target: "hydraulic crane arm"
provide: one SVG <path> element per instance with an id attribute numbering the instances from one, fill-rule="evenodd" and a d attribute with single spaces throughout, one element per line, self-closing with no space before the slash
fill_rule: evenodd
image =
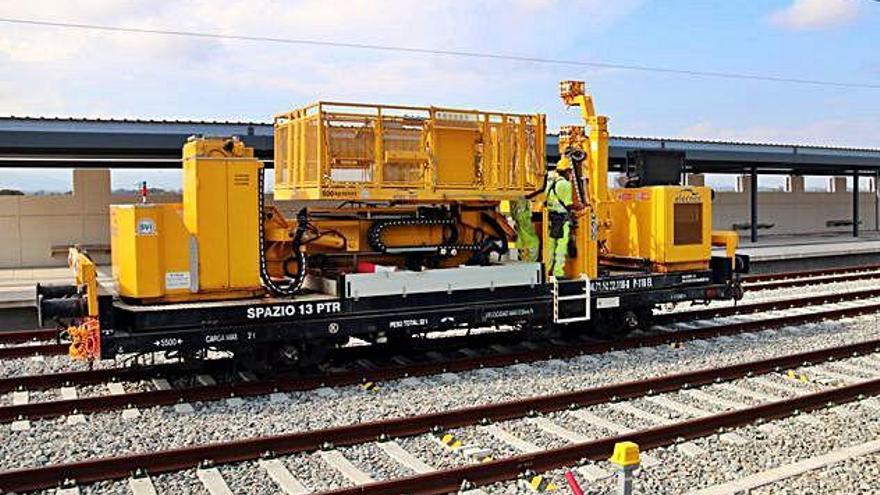
<path id="1" fill-rule="evenodd" d="M 570 146 L 584 150 L 587 154 L 587 175 L 589 186 L 589 199 L 594 204 L 600 220 L 607 220 L 608 184 L 608 142 L 607 117 L 596 114 L 592 97 L 585 91 L 585 85 L 583 81 L 561 81 L 560 86 L 560 95 L 564 103 L 569 107 L 576 106 L 580 109 L 581 116 L 589 132 L 588 136 L 580 126 L 565 126 L 560 134 L 560 152 Z"/>

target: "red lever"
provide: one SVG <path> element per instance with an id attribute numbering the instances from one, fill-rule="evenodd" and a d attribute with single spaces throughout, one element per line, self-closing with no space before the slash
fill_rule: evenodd
<path id="1" fill-rule="evenodd" d="M 569 487 L 574 495 L 584 495 L 583 491 L 579 485 L 574 475 L 571 471 L 565 471 L 565 477 L 568 483 Z"/>

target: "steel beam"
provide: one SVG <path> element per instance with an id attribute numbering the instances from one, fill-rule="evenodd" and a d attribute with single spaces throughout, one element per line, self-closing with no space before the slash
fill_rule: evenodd
<path id="1" fill-rule="evenodd" d="M 758 239 L 757 222 L 758 224 L 758 180 L 757 167 L 753 166 L 752 165 L 750 177 L 750 188 L 749 192 L 750 198 L 749 202 L 750 212 L 750 239 L 752 243 L 756 243 Z"/>
<path id="2" fill-rule="evenodd" d="M 859 182 L 860 178 L 858 169 L 854 169 L 853 174 L 853 185 L 852 189 L 853 193 L 852 204 L 852 219 L 853 223 L 852 228 L 853 237 L 859 237 L 859 228 L 860 214 L 859 210 L 860 204 L 860 191 Z"/>

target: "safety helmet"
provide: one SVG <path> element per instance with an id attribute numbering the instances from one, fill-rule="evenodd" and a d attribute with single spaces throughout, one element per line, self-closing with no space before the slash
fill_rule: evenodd
<path id="1" fill-rule="evenodd" d="M 561 172 L 572 169 L 572 164 L 569 158 L 563 155 L 557 163 L 556 168 L 556 172 Z"/>

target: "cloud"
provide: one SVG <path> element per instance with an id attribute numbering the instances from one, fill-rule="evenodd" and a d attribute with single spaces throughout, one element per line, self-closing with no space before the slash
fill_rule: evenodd
<path id="1" fill-rule="evenodd" d="M 858 0 L 794 0 L 789 6 L 771 13 L 768 19 L 771 24 L 787 29 L 796 30 L 809 30 L 833 28 L 850 24 L 859 19 L 862 10 Z"/>
<path id="2" fill-rule="evenodd" d="M 0 109 L 4 112 L 50 115 L 268 119 L 271 115 L 322 97 L 394 102 L 483 105 L 501 100 L 505 91 L 517 91 L 571 68 L 380 51 L 340 49 L 313 46 L 79 30 L 6 24 L 0 30 L 0 66 L 5 74 L 0 84 Z M 466 2 L 439 0 L 255 0 L 244 2 L 229 0 L 183 0 L 174 2 L 95 0 L 79 2 L 33 0 L 0 4 L 0 17 L 133 27 L 403 46 L 572 58 L 567 46 L 589 47 L 591 37 L 600 37 L 639 6 L 642 0 L 621 0 L 609 5 L 603 0 L 582 0 L 564 4 L 556 0 L 477 0 Z M 577 57 L 590 57 L 589 48 L 579 48 Z M 578 78 L 593 73 L 578 69 Z"/>
<path id="3" fill-rule="evenodd" d="M 731 127 L 719 126 L 710 121 L 705 121 L 682 129 L 677 135 L 683 138 L 695 139 L 785 144 L 792 144 L 822 146 L 835 146 L 880 149 L 880 122 L 873 119 L 854 118 L 850 119 L 833 118 L 817 120 L 797 126 L 758 125 L 745 127 Z"/>

